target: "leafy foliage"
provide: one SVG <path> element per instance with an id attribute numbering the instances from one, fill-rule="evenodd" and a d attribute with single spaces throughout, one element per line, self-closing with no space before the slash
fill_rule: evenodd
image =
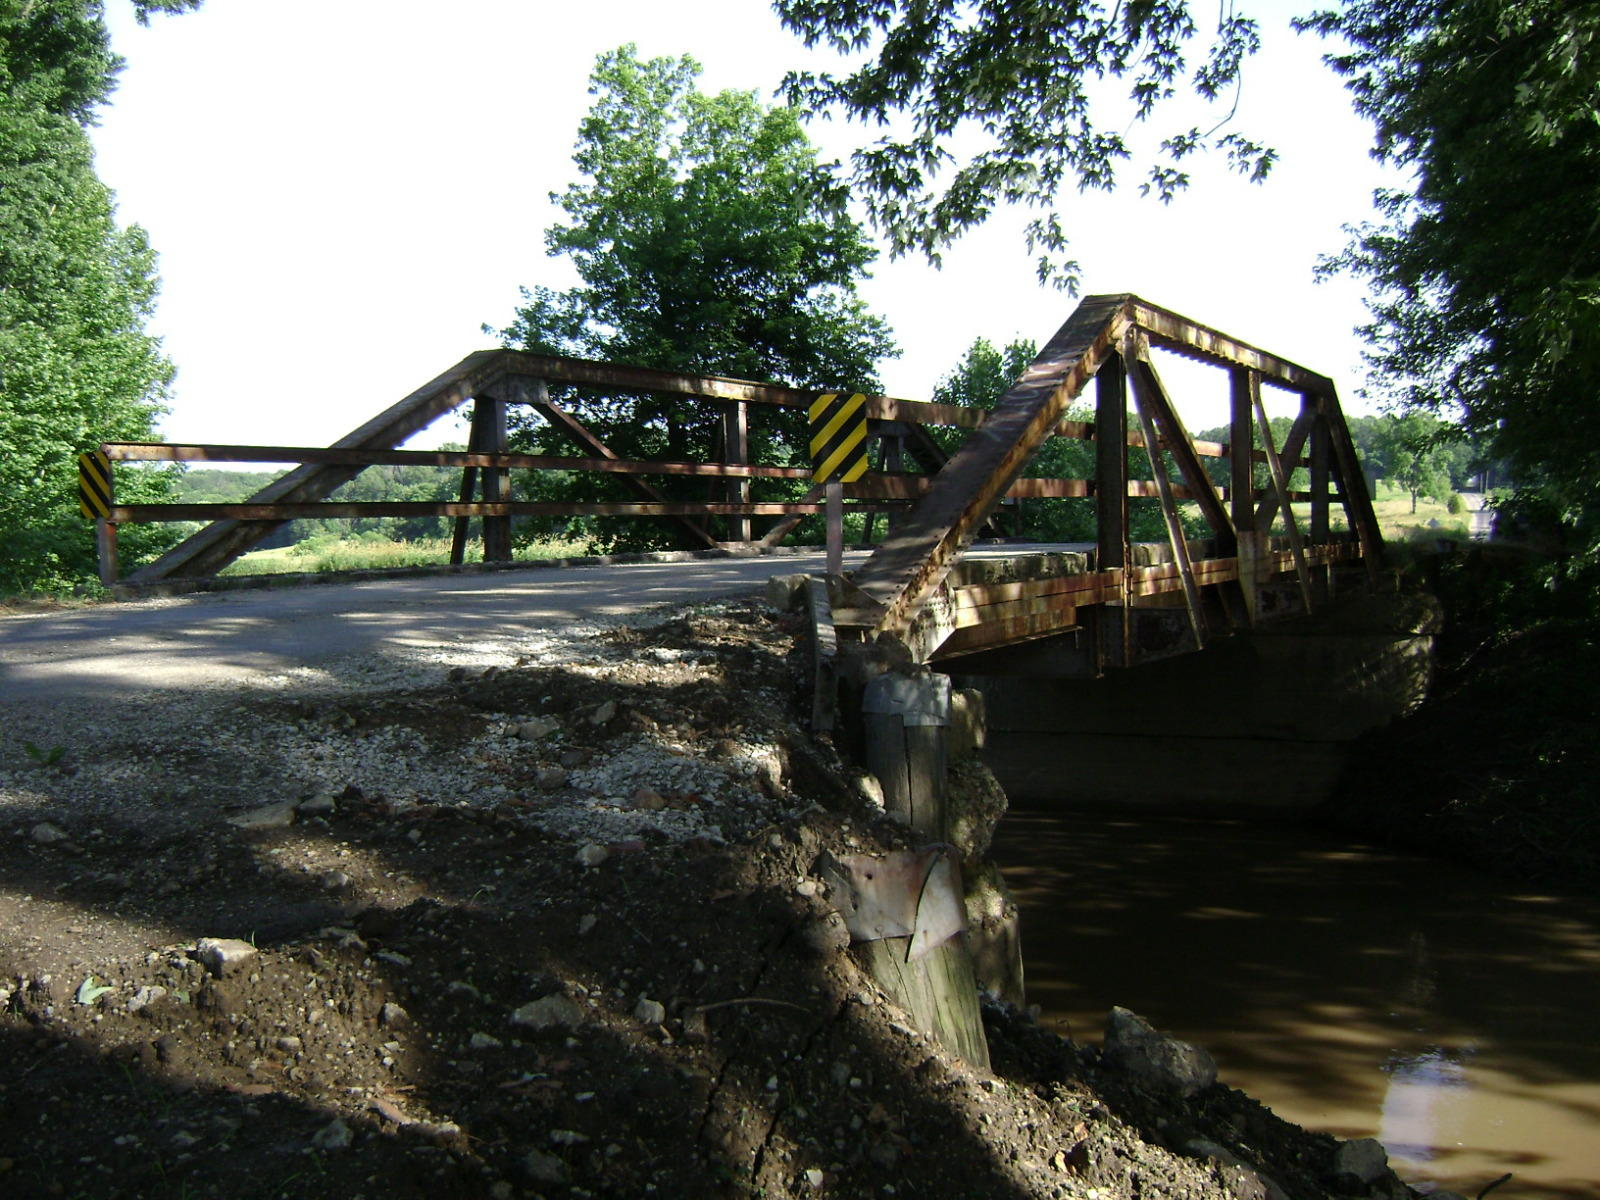
<path id="1" fill-rule="evenodd" d="M 1188 0 L 1136 0 L 1132 3 L 934 0 L 775 0 L 785 24 L 811 46 L 826 44 L 844 55 L 868 51 L 867 61 L 848 74 L 794 73 L 784 83 L 787 100 L 815 112 L 836 111 L 889 132 L 853 153 L 853 186 L 897 255 L 918 251 L 937 264 L 941 248 L 989 217 L 999 204 L 1022 204 L 1042 210 L 1026 227 L 1029 250 L 1037 253 L 1039 279 L 1075 290 L 1079 267 L 1063 255 L 1069 242 L 1058 204 L 1067 187 L 1111 189 L 1121 164 L 1133 156 L 1126 131 L 1186 88 L 1206 102 L 1226 102 L 1239 83 L 1241 63 L 1260 47 L 1258 24 L 1227 2 L 1219 6 L 1214 27 L 1205 35 Z M 1197 126 L 1170 132 L 1146 168 L 1142 189 L 1167 200 L 1189 183 L 1182 160 L 1203 147 L 1219 150 L 1254 180 L 1266 176 L 1276 155 L 1228 125 L 1231 111 L 1206 131 Z M 1106 80 L 1125 82 L 1124 101 L 1118 106 Z M 1202 56 L 1191 65 L 1189 54 L 1198 45 Z"/>
<path id="2" fill-rule="evenodd" d="M 1375 287 L 1367 336 L 1379 387 L 1397 403 L 1462 422 L 1468 441 L 1505 459 L 1520 489 L 1520 503 L 1565 526 L 1591 561 L 1600 540 L 1600 502 L 1592 482 L 1600 473 L 1600 180 L 1600 122 L 1594 106 L 1600 87 L 1600 4 L 1592 0 L 1471 0 L 1445 5 L 1409 0 L 1349 0 L 1302 22 L 1303 27 L 1344 38 L 1351 49 L 1328 59 L 1346 77 L 1356 108 L 1376 123 L 1378 157 L 1412 171 L 1414 187 L 1379 194 L 1382 221 L 1359 229 L 1349 249 L 1328 267 L 1364 274 Z"/>
<path id="3" fill-rule="evenodd" d="M 109 49 L 100 5 L 69 0 L 0 4 L 0 591 L 66 587 L 94 576 L 93 540 L 77 510 L 76 455 L 106 441 L 150 438 L 172 371 L 157 342 L 143 331 L 156 295 L 155 257 L 142 230 L 117 228 L 110 191 L 95 177 L 85 124 L 110 93 L 118 61 Z M 133 503 L 165 496 L 171 472 L 124 470 L 117 475 L 118 500 Z M 131 558 L 151 551 L 168 539 L 165 530 L 146 526 L 127 530 L 122 549 Z M 141 14 L 195 7 L 196 0 L 148 0 L 138 6 Z"/>
<path id="4" fill-rule="evenodd" d="M 553 198 L 569 218 L 546 232 L 548 253 L 570 259 L 582 282 L 569 290 L 524 289 L 525 304 L 503 336 L 507 345 L 538 351 L 819 388 L 876 389 L 876 362 L 896 352 L 888 327 L 854 293 L 877 252 L 844 209 L 841 192 L 803 134 L 793 109 L 766 107 L 751 93 L 728 90 L 709 96 L 696 89 L 699 68 L 691 58 L 641 60 L 631 45 L 599 56 L 590 84 L 596 100 L 580 126 L 574 160 L 582 178 Z M 721 421 L 707 405 L 690 410 L 680 398 L 639 396 L 611 402 L 569 391 L 558 398 L 622 456 L 685 458 L 715 453 Z M 800 462 L 804 448 L 802 412 L 753 411 L 750 454 L 755 462 Z M 535 497 L 597 500 L 621 495 L 614 480 L 544 478 L 536 481 Z M 548 425 L 524 424 L 516 434 L 520 444 L 558 453 L 573 449 Z M 591 525 L 597 540 L 636 545 L 649 536 L 643 523 Z M 784 486 L 757 480 L 757 494 Z M 706 483 L 683 482 L 702 498 Z"/>

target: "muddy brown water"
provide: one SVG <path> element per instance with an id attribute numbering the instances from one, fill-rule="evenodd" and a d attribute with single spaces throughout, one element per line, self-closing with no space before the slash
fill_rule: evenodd
<path id="1" fill-rule="evenodd" d="M 1516 886 L 1462 867 L 1397 853 L 1286 824 L 1053 808 L 1014 799 L 993 850 L 1022 909 L 1028 997 L 1062 1033 L 1097 1044 L 1107 1009 L 1119 1003 L 1214 1054 L 1222 1082 L 1246 1091 L 1288 1120 L 1343 1137 L 1379 1137 L 1401 1176 L 1422 1190 L 1450 1189 L 1471 1197 L 1506 1171 L 1514 1178 L 1493 1192 L 1494 1200 L 1592 1200 L 1600 1195 L 1600 904 Z"/>

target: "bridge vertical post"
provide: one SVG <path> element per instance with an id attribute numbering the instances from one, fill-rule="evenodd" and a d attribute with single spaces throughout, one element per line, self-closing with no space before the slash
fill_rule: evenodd
<path id="1" fill-rule="evenodd" d="M 1254 475 L 1254 397 L 1260 387 L 1259 376 L 1249 368 L 1235 367 L 1230 372 L 1230 502 L 1238 543 L 1238 574 L 1248 616 L 1253 625 L 1259 612 L 1261 567 L 1266 535 L 1257 529 Z"/>
<path id="2" fill-rule="evenodd" d="M 749 460 L 749 429 L 748 402 L 741 400 L 724 406 L 722 414 L 724 461 L 730 465 L 746 465 Z M 748 542 L 752 540 L 752 524 L 749 515 L 733 515 L 728 518 L 729 541 Z M 729 504 L 747 504 L 750 500 L 750 482 L 748 478 L 731 478 L 727 483 L 726 494 Z"/>
<path id="3" fill-rule="evenodd" d="M 508 451 L 507 409 L 504 401 L 490 396 L 479 396 L 474 399 L 473 429 L 480 452 L 501 455 Z M 484 562 L 511 562 L 511 519 L 508 515 L 482 517 L 483 543 Z M 482 501 L 487 504 L 504 502 L 509 495 L 509 471 L 502 467 L 487 467 L 480 470 Z"/>
<path id="4" fill-rule="evenodd" d="M 97 518 L 95 522 L 96 541 L 99 577 L 101 582 L 105 587 L 110 588 L 117 582 L 120 570 L 119 564 L 117 538 L 118 526 L 105 518 Z"/>
<path id="5" fill-rule="evenodd" d="M 1100 622 L 1097 652 L 1100 666 L 1111 665 L 1125 666 L 1130 663 L 1131 615 L 1126 573 L 1132 560 L 1129 546 L 1127 440 L 1128 426 L 1126 361 L 1120 353 L 1111 353 L 1096 373 L 1095 454 L 1095 490 L 1097 519 L 1096 570 L 1102 572 L 1115 569 L 1122 572 L 1117 627 Z"/>
<path id="6" fill-rule="evenodd" d="M 1327 546 L 1330 540 L 1330 486 L 1331 432 L 1325 410 L 1325 400 L 1306 391 L 1302 396 L 1302 411 L 1310 421 L 1309 445 L 1311 506 L 1308 539 L 1313 546 Z M 1313 569 L 1313 590 L 1318 600 L 1324 602 L 1331 598 L 1333 567 L 1330 562 Z"/>

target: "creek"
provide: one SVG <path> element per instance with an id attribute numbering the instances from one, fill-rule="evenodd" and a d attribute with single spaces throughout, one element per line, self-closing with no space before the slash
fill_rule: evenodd
<path id="1" fill-rule="evenodd" d="M 1044 1023 L 1080 1041 L 1098 1043 L 1108 1008 L 1120 1004 L 1213 1053 L 1222 1083 L 1244 1090 L 1287 1120 L 1344 1138 L 1378 1137 L 1400 1175 L 1421 1190 L 1450 1189 L 1471 1198 L 1501 1174 L 1514 1173 L 1492 1200 L 1591 1200 L 1600 1195 L 1600 903 L 1527 889 L 1469 869 L 1384 849 L 1254 814 L 1242 818 L 1187 817 L 1123 809 L 1075 810 L 1041 798 L 1013 798 L 992 850 L 1021 909 L 1028 1002 L 1042 1006 Z"/>

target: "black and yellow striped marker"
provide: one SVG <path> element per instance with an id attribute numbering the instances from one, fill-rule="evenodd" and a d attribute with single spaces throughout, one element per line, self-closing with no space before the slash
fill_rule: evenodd
<path id="1" fill-rule="evenodd" d="M 814 483 L 855 482 L 868 470 L 866 397 L 862 394 L 825 393 L 809 406 L 810 430 L 810 453 L 814 471 Z"/>
<path id="2" fill-rule="evenodd" d="M 95 451 L 79 454 L 79 502 L 82 515 L 92 519 L 108 519 L 112 502 L 111 468 L 109 458 L 104 452 Z"/>

